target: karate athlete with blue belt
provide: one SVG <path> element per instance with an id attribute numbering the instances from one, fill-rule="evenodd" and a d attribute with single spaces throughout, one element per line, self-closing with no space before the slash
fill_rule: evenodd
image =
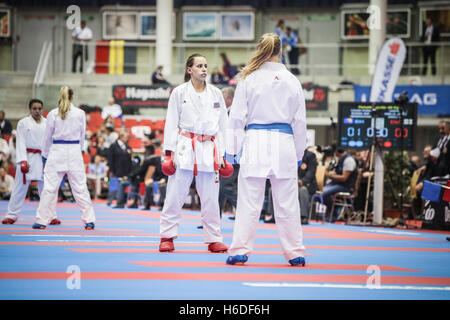
<path id="1" fill-rule="evenodd" d="M 87 187 L 85 168 L 82 156 L 83 143 L 85 138 L 86 122 L 85 112 L 72 104 L 73 98 L 73 90 L 67 86 L 62 86 L 58 102 L 58 107 L 50 111 L 47 117 L 47 126 L 45 131 L 42 151 L 42 155 L 44 162 L 44 185 L 36 215 L 36 220 L 32 229 L 45 229 L 52 218 L 52 212 L 56 212 L 56 206 L 58 191 L 61 181 L 66 173 L 74 197 L 81 210 L 81 217 L 86 230 L 93 230 L 95 226 L 95 214 Z"/>
<path id="2" fill-rule="evenodd" d="M 263 204 L 266 179 L 269 178 L 271 182 L 275 219 L 284 256 L 292 266 L 305 266 L 303 239 L 300 217 L 300 206 L 298 198 L 297 168 L 306 147 L 306 122 L 305 101 L 301 85 L 298 79 L 288 71 L 284 65 L 279 62 L 282 52 L 280 38 L 271 32 L 262 36 L 255 52 L 241 73 L 241 79 L 238 83 L 228 119 L 226 139 L 227 143 L 226 154 L 236 155 L 242 150 L 238 180 L 238 194 L 236 214 L 232 244 L 229 249 L 227 264 L 242 264 L 246 262 L 252 251 L 261 210 Z"/>

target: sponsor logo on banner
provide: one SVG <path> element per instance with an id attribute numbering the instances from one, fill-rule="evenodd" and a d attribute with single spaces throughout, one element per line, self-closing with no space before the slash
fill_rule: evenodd
<path id="1" fill-rule="evenodd" d="M 113 95 L 116 100 L 116 102 L 125 108 L 157 107 L 167 107 L 168 101 L 173 87 L 169 86 L 154 86 L 132 85 L 114 85 L 113 88 Z"/>
<path id="2" fill-rule="evenodd" d="M 306 105 L 306 109 L 317 110 L 328 110 L 328 88 L 314 85 L 309 83 L 303 84 L 303 91 Z"/>
<path id="3" fill-rule="evenodd" d="M 395 87 L 393 94 L 392 99 L 396 99 L 402 92 L 406 91 L 409 99 L 409 102 L 418 104 L 418 115 L 450 115 L 450 109 L 448 106 L 450 105 L 450 85 L 399 85 Z M 367 102 L 370 91 L 370 86 L 364 86 L 354 85 L 355 101 L 362 102 Z"/>
<path id="4" fill-rule="evenodd" d="M 392 102 L 392 95 L 405 59 L 406 53 L 406 48 L 403 42 L 400 38 L 392 38 L 385 43 L 379 54 L 373 78 L 370 97 L 370 101 L 375 102 Z"/>

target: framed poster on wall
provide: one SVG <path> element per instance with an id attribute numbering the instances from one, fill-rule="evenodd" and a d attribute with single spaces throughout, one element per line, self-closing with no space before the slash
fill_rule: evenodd
<path id="1" fill-rule="evenodd" d="M 230 12 L 228 13 L 221 13 L 220 22 L 221 22 L 220 35 L 220 40 L 254 40 L 254 12 Z"/>
<path id="2" fill-rule="evenodd" d="M 218 18 L 218 13 L 192 12 L 185 12 L 183 15 L 183 40 L 190 40 L 195 41 L 200 40 L 204 41 L 211 40 L 217 40 L 219 35 Z"/>
<path id="3" fill-rule="evenodd" d="M 450 35 L 450 7 L 433 7 L 431 8 L 421 8 L 420 11 L 419 28 L 420 36 L 422 36 L 424 32 L 424 28 L 426 27 L 425 20 L 430 17 L 433 22 L 434 26 L 438 27 L 440 32 L 440 36 L 449 37 Z"/>
<path id="4" fill-rule="evenodd" d="M 0 9 L 0 37 L 9 37 L 10 35 L 10 11 L 7 9 Z"/>
<path id="5" fill-rule="evenodd" d="M 156 20 L 157 22 L 156 12 L 141 12 L 139 16 L 139 38 L 147 40 L 156 40 Z M 172 13 L 172 24 L 171 28 L 172 40 L 176 39 L 175 38 L 175 13 Z"/>
<path id="6" fill-rule="evenodd" d="M 103 39 L 110 40 L 115 40 L 138 39 L 138 12 L 114 11 L 104 11 L 103 14 L 103 34 Z"/>
<path id="7" fill-rule="evenodd" d="M 367 24 L 367 21 L 370 15 L 366 10 L 367 9 L 348 9 L 341 11 L 341 38 L 346 40 L 369 39 L 370 30 Z M 406 9 L 391 9 L 387 10 L 386 25 L 386 37 L 391 37 L 410 38 L 411 12 L 407 7 Z"/>

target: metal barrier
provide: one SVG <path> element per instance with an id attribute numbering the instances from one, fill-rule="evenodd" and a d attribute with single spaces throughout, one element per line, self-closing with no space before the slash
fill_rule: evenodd
<path id="1" fill-rule="evenodd" d="M 35 96 L 36 92 L 36 88 L 43 83 L 47 70 L 49 64 L 50 54 L 52 50 L 52 43 L 51 41 L 47 42 L 47 41 L 43 43 L 43 44 L 40 55 L 39 60 L 33 81 L 33 88 L 32 86 L 33 97 Z"/>
<path id="2" fill-rule="evenodd" d="M 352 43 L 348 42 L 344 43 L 337 42 L 335 43 L 302 43 L 302 46 L 306 48 L 308 52 L 304 54 L 300 55 L 300 63 L 296 65 L 287 64 L 288 68 L 297 68 L 301 70 L 303 75 L 313 75 L 317 72 L 321 72 L 324 75 L 333 75 L 340 76 L 344 75 L 344 70 L 354 70 L 359 69 L 362 73 L 369 68 L 368 58 L 366 63 L 347 63 L 343 60 L 350 53 L 354 53 L 359 50 L 359 54 L 363 55 L 368 54 L 369 43 Z M 187 57 L 186 51 L 194 49 L 204 49 L 213 50 L 215 58 L 219 57 L 221 52 L 227 53 L 228 50 L 244 49 L 247 53 L 247 57 L 243 60 L 246 62 L 256 48 L 257 43 L 203 43 L 187 42 L 185 43 L 173 43 L 172 45 L 175 59 L 175 63 L 172 67 L 172 73 L 184 73 L 185 60 Z M 424 44 L 420 42 L 405 42 L 407 49 L 407 56 L 402 71 L 402 75 L 420 75 L 423 65 L 420 49 Z M 131 42 L 127 41 L 122 45 L 126 47 L 147 48 L 148 52 L 148 62 L 130 63 L 122 63 L 123 67 L 148 68 L 152 73 L 156 68 L 155 54 L 156 46 L 156 42 Z M 446 58 L 447 54 L 450 50 L 450 42 L 440 42 L 435 44 L 438 48 L 436 56 L 436 65 L 439 67 L 437 75 L 441 76 L 450 75 L 450 58 Z M 95 57 L 96 43 L 87 43 L 89 50 L 89 60 L 85 63 L 84 72 L 89 73 L 94 71 L 96 67 L 107 67 L 111 66 L 116 67 L 116 64 L 104 63 L 95 63 Z M 330 58 L 318 61 L 312 57 L 315 50 L 330 50 Z M 60 72 L 67 72 L 67 70 L 60 70 Z M 91 66 L 90 70 L 85 66 Z M 337 52 L 338 58 L 334 57 Z"/>

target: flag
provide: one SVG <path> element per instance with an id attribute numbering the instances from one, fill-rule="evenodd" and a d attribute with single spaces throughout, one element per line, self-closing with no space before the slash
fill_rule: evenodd
<path id="1" fill-rule="evenodd" d="M 433 202 L 440 202 L 440 194 L 442 186 L 439 184 L 424 180 L 424 184 L 422 194 L 422 199 L 427 200 L 429 200 Z"/>

